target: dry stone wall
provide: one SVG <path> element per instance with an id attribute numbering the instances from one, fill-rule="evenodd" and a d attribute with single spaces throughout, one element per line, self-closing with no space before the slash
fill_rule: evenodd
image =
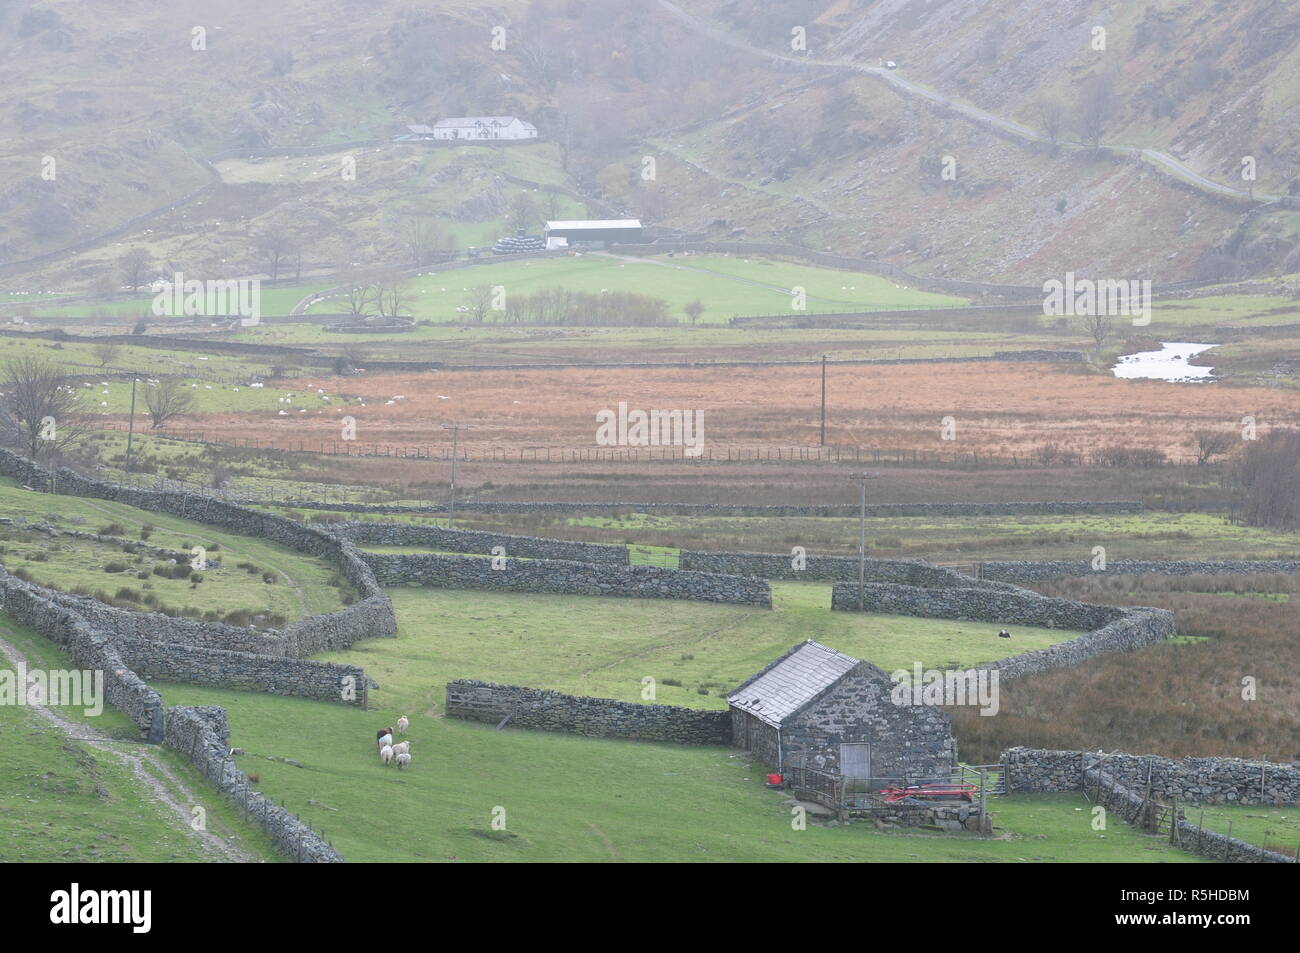
<path id="1" fill-rule="evenodd" d="M 1003 584 L 986 584 L 967 579 L 964 588 L 929 588 L 883 583 L 868 584 L 861 588 L 863 611 L 914 616 L 987 622 L 1001 626 L 1028 625 L 1038 627 L 1087 630 L 1084 636 L 975 667 L 984 670 L 998 670 L 1000 678 L 1007 679 L 1078 665 L 1099 654 L 1132 650 L 1160 643 L 1177 634 L 1173 614 L 1167 610 L 1143 607 L 1129 608 L 1103 606 L 1044 596 Z M 859 588 L 856 583 L 838 583 L 833 586 L 832 605 L 833 610 L 857 611 Z"/>
<path id="2" fill-rule="evenodd" d="M 684 569 L 742 575 L 771 579 L 786 579 L 802 581 L 857 581 L 859 572 L 858 557 L 805 555 L 802 569 L 795 568 L 793 555 L 774 554 L 689 551 L 684 549 L 680 554 L 680 567 Z M 863 565 L 865 580 L 869 582 L 894 583 L 919 587 L 960 587 L 976 585 L 972 578 L 956 571 L 917 560 L 866 559 Z M 1014 587 L 988 583 L 989 589 L 1004 588 L 1010 591 L 1022 591 Z"/>
<path id="3" fill-rule="evenodd" d="M 170 490 L 137 489 L 84 477 L 68 469 L 58 470 L 54 486 L 60 494 L 117 501 L 146 510 L 165 513 L 228 529 L 241 534 L 268 540 L 333 563 L 362 596 L 360 600 L 343 610 L 295 621 L 270 637 L 279 637 L 279 651 L 293 656 L 346 648 L 359 639 L 396 635 L 396 621 L 391 604 L 352 542 L 289 519 L 201 495 Z M 235 639 L 230 647 L 251 648 L 230 633 L 230 625 L 189 620 L 185 625 L 160 614 L 155 620 L 133 622 L 144 638 L 146 629 L 173 633 L 174 640 L 187 639 L 196 644 L 218 644 L 227 637 Z M 29 460 L 6 450 L 0 450 L 0 472 L 36 489 L 47 489 L 52 475 Z"/>
<path id="4" fill-rule="evenodd" d="M 630 703 L 611 699 L 575 696 L 548 690 L 496 684 L 473 680 L 456 680 L 446 685 L 446 715 L 463 719 L 497 723 L 508 717 L 506 726 L 622 739 L 726 746 L 731 741 L 731 720 L 728 711 L 706 711 L 675 706 Z"/>
<path id="5" fill-rule="evenodd" d="M 979 564 L 980 579 L 1015 583 L 1039 581 L 1067 576 L 1156 574 L 1163 575 L 1243 575 L 1255 573 L 1300 573 L 1300 560 L 1121 560 L 1109 560 L 1105 570 L 1094 570 L 1090 561 L 1047 560 L 1043 561 L 992 561 Z"/>
<path id="6" fill-rule="evenodd" d="M 1300 762 L 1288 764 L 1216 757 L 1173 759 L 1158 756 L 1115 753 L 1098 756 L 1095 752 L 1063 751 L 1016 747 L 1003 752 L 1000 759 L 1007 767 L 1008 790 L 1024 792 L 1074 791 L 1080 789 L 1084 770 L 1098 761 L 1105 774 L 1141 791 L 1150 784 L 1153 798 L 1163 801 L 1175 800 L 1196 804 L 1300 804 Z"/>
<path id="7" fill-rule="evenodd" d="M 1087 791 L 1091 798 L 1130 823 L 1152 831 L 1155 821 L 1155 803 L 1300 804 L 1300 764 L 1287 765 L 1227 758 L 1188 758 L 1179 760 L 1114 753 L 1102 755 L 1092 752 L 1013 748 L 1002 752 L 1007 792 L 1054 792 Z M 1240 863 L 1294 863 L 1294 858 L 1191 823 L 1180 806 L 1172 822 L 1178 827 L 1174 842 L 1185 850 L 1223 862 Z"/>
<path id="8" fill-rule="evenodd" d="M 398 546 L 425 546 L 431 549 L 460 553 L 491 555 L 494 548 L 501 547 L 507 556 L 567 560 L 606 565 L 628 565 L 629 554 L 626 546 L 580 542 L 489 532 L 450 529 L 423 524 L 392 522 L 353 521 L 329 524 L 329 532 L 360 544 Z"/>
<path id="9" fill-rule="evenodd" d="M 647 566 L 611 566 L 559 560 L 496 559 L 432 554 L 399 554 L 363 553 L 381 585 L 415 584 L 440 588 L 688 600 L 771 607 L 771 589 L 767 581 L 754 578 Z"/>
<path id="10" fill-rule="evenodd" d="M 226 799 L 263 827 L 282 853 L 300 862 L 315 863 L 338 863 L 344 860 L 335 849 L 307 825 L 289 812 L 253 789 L 246 775 L 229 756 L 230 738 L 225 708 L 207 706 L 187 707 L 178 706 L 168 709 L 163 743 L 186 756 Z"/>

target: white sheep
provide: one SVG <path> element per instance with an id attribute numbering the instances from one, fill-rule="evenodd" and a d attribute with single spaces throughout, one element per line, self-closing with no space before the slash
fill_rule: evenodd
<path id="1" fill-rule="evenodd" d="M 400 754 L 409 753 L 410 749 L 410 741 L 405 741 L 400 743 L 399 743 L 392 746 L 393 752 L 395 756 Z"/>
<path id="2" fill-rule="evenodd" d="M 394 755 L 393 748 L 390 746 L 386 745 L 380 749 L 380 754 L 381 762 L 386 766 L 390 763 Z"/>
<path id="3" fill-rule="evenodd" d="M 386 746 L 392 746 L 393 740 L 391 730 L 379 736 L 377 740 L 377 746 L 381 749 Z"/>
<path id="4" fill-rule="evenodd" d="M 405 734 L 409 726 L 409 721 L 407 717 L 403 715 L 396 722 L 397 729 L 399 734 Z"/>
<path id="5" fill-rule="evenodd" d="M 408 753 L 403 753 L 396 756 L 396 761 L 398 769 L 400 770 L 410 765 L 411 759 L 411 755 Z"/>

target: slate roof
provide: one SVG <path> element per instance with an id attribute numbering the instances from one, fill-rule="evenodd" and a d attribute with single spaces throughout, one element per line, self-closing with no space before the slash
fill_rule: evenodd
<path id="1" fill-rule="evenodd" d="M 758 718 L 769 725 L 780 727 L 783 720 L 795 714 L 816 697 L 839 681 L 854 668 L 860 665 L 861 661 L 810 639 L 792 650 L 735 690 L 728 698 L 729 704 Z"/>

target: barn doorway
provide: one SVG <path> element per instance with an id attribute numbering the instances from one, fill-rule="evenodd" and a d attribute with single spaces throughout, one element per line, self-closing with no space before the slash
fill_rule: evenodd
<path id="1" fill-rule="evenodd" d="M 845 743 L 840 745 L 840 771 L 844 781 L 846 793 L 866 793 L 870 788 L 872 752 L 870 743 Z"/>

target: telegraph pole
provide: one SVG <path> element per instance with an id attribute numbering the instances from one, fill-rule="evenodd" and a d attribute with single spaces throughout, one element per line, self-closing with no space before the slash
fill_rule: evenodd
<path id="1" fill-rule="evenodd" d="M 853 478 L 860 480 L 860 519 L 859 548 L 858 611 L 864 611 L 865 566 L 865 516 L 867 480 L 872 479 L 879 479 L 880 473 L 871 474 L 866 472 L 852 474 Z"/>
<path id="2" fill-rule="evenodd" d="M 826 443 L 826 387 L 827 357 L 823 353 L 821 365 L 821 414 L 820 437 L 820 445 L 824 447 Z"/>
<path id="3" fill-rule="evenodd" d="M 448 522 L 448 528 L 451 529 L 454 519 L 456 492 L 456 474 L 458 451 L 458 433 L 461 426 L 458 422 L 448 425 L 443 425 L 443 429 L 450 429 L 453 434 L 453 449 L 451 465 L 450 484 L 451 492 Z"/>
<path id="4" fill-rule="evenodd" d="M 136 386 L 139 379 L 133 376 L 131 393 L 130 412 L 128 436 L 128 442 L 126 450 L 126 472 L 131 472 L 132 468 L 132 458 L 131 460 L 134 420 L 136 397 Z"/>

